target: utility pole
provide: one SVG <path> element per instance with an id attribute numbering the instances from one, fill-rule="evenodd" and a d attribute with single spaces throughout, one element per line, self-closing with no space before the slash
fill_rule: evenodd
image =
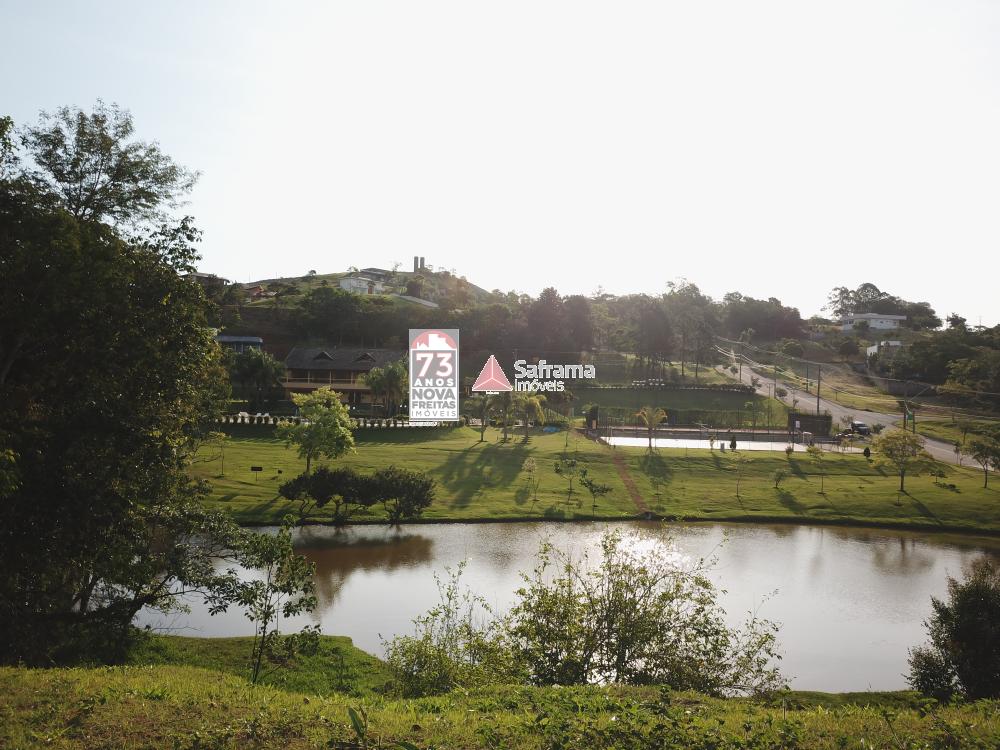
<path id="1" fill-rule="evenodd" d="M 820 398 L 821 376 L 821 366 L 817 364 L 817 374 L 816 407 L 816 414 L 819 415 L 820 413 Z"/>

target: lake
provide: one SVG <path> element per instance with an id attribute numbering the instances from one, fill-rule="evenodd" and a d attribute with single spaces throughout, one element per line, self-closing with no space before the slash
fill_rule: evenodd
<path id="1" fill-rule="evenodd" d="M 364 526 L 346 528 L 308 527 L 297 534 L 297 550 L 316 564 L 319 607 L 310 616 L 282 626 L 287 632 L 302 624 L 320 622 L 325 633 L 351 636 L 357 646 L 377 655 L 383 653 L 382 638 L 412 632 L 412 619 L 438 601 L 434 575 L 467 560 L 463 581 L 499 609 L 507 608 L 520 581 L 519 572 L 533 569 L 539 542 L 546 538 L 576 553 L 596 549 L 602 532 L 611 525 L 629 529 L 648 539 L 670 535 L 679 551 L 693 558 L 715 555 L 719 560 L 710 577 L 726 592 L 720 599 L 734 625 L 742 623 L 748 610 L 756 607 L 760 616 L 780 622 L 781 667 L 795 689 L 833 691 L 905 689 L 907 649 L 926 640 L 922 622 L 931 612 L 930 596 L 945 596 L 948 575 L 961 576 L 963 566 L 981 553 L 1000 557 L 1000 538 L 824 526 L 722 524 L 594 523 L 500 523 L 411 525 L 395 528 Z M 185 635 L 220 636 L 253 634 L 252 625 L 236 610 L 213 617 L 195 600 L 188 614 L 141 613 L 138 623 Z"/>

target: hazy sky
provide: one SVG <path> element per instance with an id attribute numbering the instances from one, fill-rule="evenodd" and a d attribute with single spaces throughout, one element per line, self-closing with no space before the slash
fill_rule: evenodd
<path id="1" fill-rule="evenodd" d="M 90 105 L 99 97 L 132 109 L 141 137 L 158 140 L 176 160 L 204 174 L 187 207 L 205 233 L 202 268 L 236 280 L 402 262 L 405 269 L 418 254 L 485 287 L 537 292 L 550 284 L 567 293 L 663 291 L 668 280 L 685 277 L 715 297 L 735 289 L 756 297 L 776 296 L 808 316 L 821 308 L 830 287 L 872 281 L 885 290 L 990 324 L 1000 322 L 1000 260 L 1000 3 L 990 2 L 602 2 L 237 2 L 0 2 L 0 108 L 22 122 L 61 104 Z"/>

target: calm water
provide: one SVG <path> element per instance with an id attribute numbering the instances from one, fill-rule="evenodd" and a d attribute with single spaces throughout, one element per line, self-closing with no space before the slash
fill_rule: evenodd
<path id="1" fill-rule="evenodd" d="M 930 596 L 944 596 L 947 575 L 960 575 L 963 565 L 981 553 L 1000 557 L 1000 539 L 828 527 L 701 524 L 671 525 L 668 530 L 656 523 L 618 523 L 649 538 L 670 533 L 680 551 L 694 558 L 715 554 L 719 559 L 712 578 L 727 591 L 720 599 L 734 625 L 743 621 L 746 611 L 757 606 L 761 616 L 781 623 L 782 668 L 795 688 L 834 691 L 903 689 L 908 648 L 925 640 L 922 622 L 930 613 Z M 412 632 L 411 619 L 438 601 L 433 574 L 467 559 L 463 580 L 501 610 L 510 604 L 521 571 L 532 569 L 539 541 L 547 537 L 560 546 L 576 550 L 594 549 L 606 524 L 507 523 L 418 525 L 401 528 L 359 527 L 342 530 L 316 526 L 300 532 L 298 550 L 316 564 L 320 607 L 301 623 L 320 622 L 325 633 L 350 635 L 359 647 L 380 655 L 383 637 Z M 139 621 L 181 634 L 210 636 L 251 635 L 252 627 L 237 610 L 213 617 L 195 601 L 189 615 L 142 613 Z"/>

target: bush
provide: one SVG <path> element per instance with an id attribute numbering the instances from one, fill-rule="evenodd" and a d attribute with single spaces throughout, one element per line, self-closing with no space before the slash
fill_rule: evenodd
<path id="1" fill-rule="evenodd" d="M 964 581 L 948 578 L 948 602 L 932 598 L 933 614 L 925 624 L 930 638 L 929 645 L 912 650 L 909 661 L 911 670 L 908 680 L 914 688 L 929 695 L 948 694 L 957 688 L 965 697 L 972 700 L 1000 697 L 1000 568 L 989 558 L 978 558 L 969 568 Z"/>
<path id="2" fill-rule="evenodd" d="M 686 565 L 670 544 L 646 545 L 617 531 L 603 536 L 599 561 L 580 560 L 545 543 L 540 550 L 538 567 L 525 578 L 514 606 L 503 618 L 492 612 L 479 596 L 459 591 L 457 573 L 439 587 L 442 603 L 417 620 L 415 636 L 395 638 L 387 647 L 387 659 L 402 693 L 409 696 L 436 694 L 460 687 L 479 687 L 503 682 L 542 685 L 626 684 L 637 685 L 665 685 L 678 690 L 693 689 L 713 695 L 768 694 L 782 687 L 782 679 L 774 663 L 778 658 L 774 624 L 751 615 L 742 629 L 729 628 L 704 561 Z"/>
<path id="3" fill-rule="evenodd" d="M 494 613 L 482 597 L 461 588 L 460 581 L 465 565 L 463 561 L 456 570 L 446 569 L 447 578 L 443 580 L 434 574 L 440 598 L 439 604 L 414 621 L 415 631 L 414 636 L 399 636 L 386 644 L 386 661 L 394 675 L 396 691 L 406 697 L 415 697 L 442 694 L 457 688 L 469 689 L 486 685 L 521 681 L 503 647 Z"/>
<path id="4" fill-rule="evenodd" d="M 910 673 L 907 678 L 909 685 L 915 690 L 925 695 L 944 701 L 949 700 L 955 692 L 956 686 L 956 676 L 947 659 L 939 651 L 925 646 L 912 649 L 909 656 Z"/>

